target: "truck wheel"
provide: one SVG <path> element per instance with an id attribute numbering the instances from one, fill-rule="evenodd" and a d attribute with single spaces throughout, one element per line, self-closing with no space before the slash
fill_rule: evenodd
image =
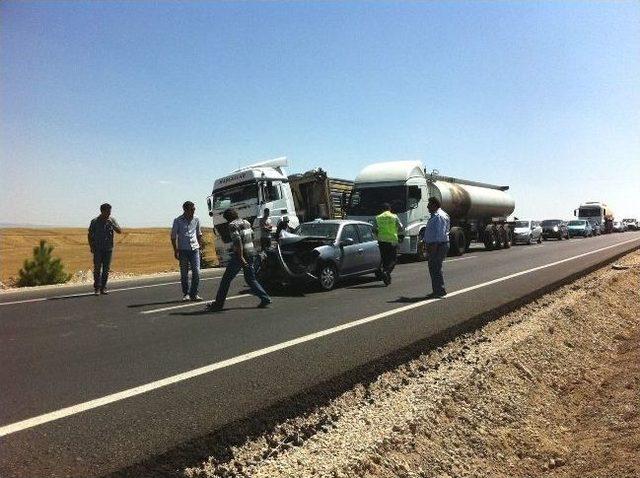
<path id="1" fill-rule="evenodd" d="M 503 248 L 507 249 L 511 247 L 511 237 L 508 229 L 502 227 L 500 231 L 503 237 L 503 242 L 502 240 Z"/>
<path id="2" fill-rule="evenodd" d="M 489 231 L 485 231 L 484 240 L 485 249 L 489 251 L 490 251 L 496 248 L 496 241 L 495 234 L 493 230 L 487 230 Z"/>
<path id="3" fill-rule="evenodd" d="M 463 230 L 457 227 L 451 229 L 449 236 L 450 242 L 450 252 L 449 250 L 451 256 L 460 256 L 464 254 L 466 246 L 466 241 L 465 236 Z"/>
<path id="4" fill-rule="evenodd" d="M 319 283 L 321 287 L 324 291 L 329 291 L 333 289 L 336 285 L 338 276 L 336 268 L 333 264 L 325 264 L 321 266 L 319 274 Z"/>

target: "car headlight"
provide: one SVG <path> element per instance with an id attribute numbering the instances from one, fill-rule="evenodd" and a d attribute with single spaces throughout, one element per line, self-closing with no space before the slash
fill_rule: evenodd
<path id="1" fill-rule="evenodd" d="M 554 226 L 553 229 L 554 232 L 557 232 L 558 231 L 558 227 L 556 226 Z"/>

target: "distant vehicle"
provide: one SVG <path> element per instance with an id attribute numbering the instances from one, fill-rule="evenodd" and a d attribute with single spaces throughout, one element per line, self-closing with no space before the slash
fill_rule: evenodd
<path id="1" fill-rule="evenodd" d="M 597 221 L 589 221 L 592 228 L 593 234 L 594 236 L 598 236 L 602 234 L 603 231 L 600 225 Z"/>
<path id="2" fill-rule="evenodd" d="M 577 210 L 574 210 L 574 215 L 580 220 L 596 221 L 601 227 L 601 231 L 604 233 L 608 233 L 613 232 L 613 226 L 614 214 L 612 209 L 606 204 L 601 202 L 594 201 L 581 204 Z"/>
<path id="3" fill-rule="evenodd" d="M 268 251 L 260 270 L 260 277 L 267 285 L 315 282 L 325 291 L 333 289 L 341 278 L 373 273 L 380 279 L 381 256 L 377 241 L 371 224 L 365 222 L 349 220 L 318 220 L 301 224 L 296 228 L 293 235 L 283 238 Z"/>
<path id="4" fill-rule="evenodd" d="M 593 231 L 590 223 L 586 220 L 573 220 L 568 222 L 568 228 L 570 237 L 581 236 L 585 238 L 593 236 Z"/>
<path id="5" fill-rule="evenodd" d="M 618 220 L 614 220 L 613 223 L 613 231 L 616 232 L 624 232 L 627 230 L 626 226 L 623 222 Z"/>
<path id="6" fill-rule="evenodd" d="M 513 245 L 520 243 L 527 244 L 531 244 L 535 242 L 541 243 L 542 239 L 542 228 L 539 221 L 525 220 L 517 220 L 513 222 L 514 231 L 513 240 Z"/>
<path id="7" fill-rule="evenodd" d="M 621 222 L 627 226 L 628 230 L 636 230 L 640 229 L 640 226 L 636 218 L 626 218 Z"/>
<path id="8" fill-rule="evenodd" d="M 542 237 L 545 241 L 550 238 L 554 238 L 558 240 L 566 239 L 570 238 L 568 229 L 566 224 L 563 220 L 557 219 L 550 219 L 548 220 L 544 220 L 541 222 L 542 232 Z"/>

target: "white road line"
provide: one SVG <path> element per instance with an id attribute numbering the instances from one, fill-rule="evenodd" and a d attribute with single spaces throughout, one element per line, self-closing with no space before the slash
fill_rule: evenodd
<path id="1" fill-rule="evenodd" d="M 5 302 L 0 303 L 0 306 L 4 306 L 27 303 L 40 302 L 50 300 L 54 300 L 78 297 L 89 296 L 93 295 L 93 292 L 86 292 L 88 293 L 83 293 L 37 298 Z M 180 284 L 180 280 L 176 282 L 171 282 L 155 284 L 136 286 L 114 289 L 109 289 L 110 293 L 125 291 L 157 287 Z M 217 277 L 201 278 L 200 281 L 220 279 L 222 276 L 215 276 Z"/>
<path id="2" fill-rule="evenodd" d="M 447 259 L 444 261 L 445 263 L 450 262 L 459 261 L 474 258 L 478 257 L 476 256 L 467 256 L 463 257 L 450 259 Z"/>
<path id="3" fill-rule="evenodd" d="M 187 304 L 184 304 L 156 309 L 148 310 L 140 312 L 142 314 L 150 314 L 162 312 L 170 310 L 179 309 L 189 307 L 198 306 L 204 306 L 206 303 L 206 301 L 202 301 L 200 302 L 191 302 Z M 239 298 L 256 297 L 250 294 L 240 294 L 242 295 L 231 296 L 226 298 L 227 301 L 237 299 Z"/>
<path id="4" fill-rule="evenodd" d="M 423 306 L 443 299 L 428 299 L 397 308 L 287 341 L 195 369 L 92 400 L 0 427 L 0 437 L 4 436 L 80 413 L 112 403 L 129 398 L 180 382 L 184 381 L 272 353 L 314 340 Z M 637 238 L 601 248 L 506 276 L 449 293 L 447 297 L 452 297 L 527 274 L 541 270 L 640 240 Z"/>

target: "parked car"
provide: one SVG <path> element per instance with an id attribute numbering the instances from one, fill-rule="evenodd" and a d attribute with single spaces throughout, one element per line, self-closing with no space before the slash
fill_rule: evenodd
<path id="1" fill-rule="evenodd" d="M 585 238 L 593 236 L 593 231 L 590 222 L 586 220 L 573 220 L 568 222 L 568 228 L 570 237 L 579 236 L 585 237 Z"/>
<path id="2" fill-rule="evenodd" d="M 544 241 L 550 238 L 554 238 L 558 240 L 569 239 L 569 232 L 566 224 L 563 220 L 557 219 L 551 219 L 547 220 L 543 220 L 541 223 L 542 231 L 542 237 Z"/>
<path id="3" fill-rule="evenodd" d="M 614 220 L 613 223 L 613 232 L 624 232 L 627 230 L 626 226 L 623 222 L 618 220 Z"/>
<path id="4" fill-rule="evenodd" d="M 341 278 L 373 273 L 381 280 L 381 257 L 377 241 L 370 223 L 352 220 L 316 220 L 300 224 L 294 231 L 294 234 L 284 238 L 267 251 L 260 267 L 260 277 L 267 285 L 275 283 L 279 284 L 309 282 L 315 282 L 324 290 L 332 290 Z"/>
<path id="5" fill-rule="evenodd" d="M 514 233 L 512 242 L 514 245 L 520 243 L 527 244 L 531 244 L 534 242 L 541 243 L 542 239 L 542 228 L 538 221 L 528 220 L 517 220 L 513 222 Z"/>
<path id="6" fill-rule="evenodd" d="M 601 235 L 602 234 L 602 230 L 600 225 L 597 221 L 593 220 L 595 221 L 589 221 L 592 228 L 593 234 L 595 236 Z"/>
<path id="7" fill-rule="evenodd" d="M 628 230 L 638 230 L 640 227 L 639 223 L 638 223 L 637 219 L 633 218 L 627 218 L 622 221 L 626 226 L 627 226 Z"/>

